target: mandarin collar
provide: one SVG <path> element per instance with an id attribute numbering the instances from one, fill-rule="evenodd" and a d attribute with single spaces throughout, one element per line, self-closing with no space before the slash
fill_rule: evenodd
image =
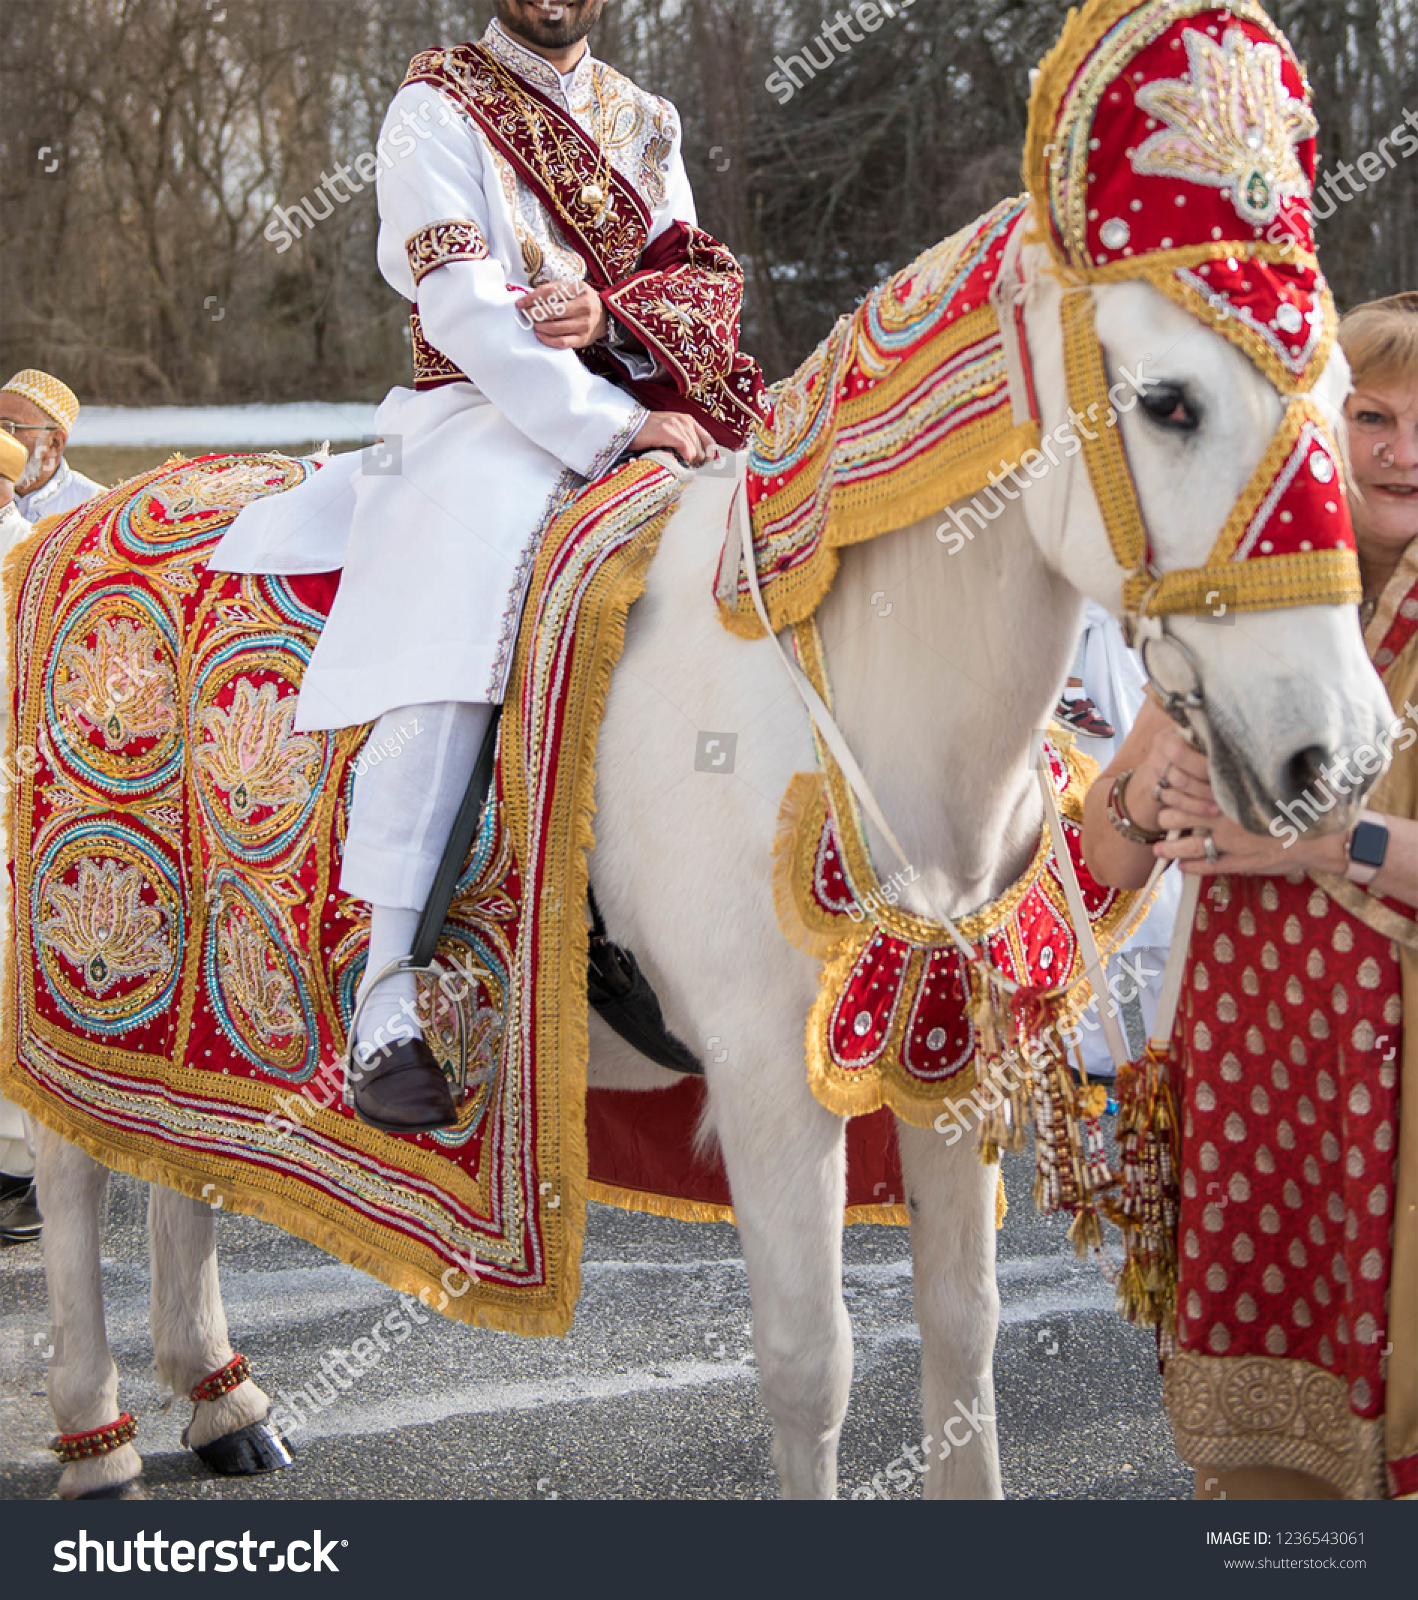
<path id="1" fill-rule="evenodd" d="M 565 79 L 547 59 L 526 47 L 501 27 L 495 17 L 489 24 L 481 43 L 509 70 L 528 84 L 561 103 L 569 104 L 571 99 L 580 97 L 589 81 L 594 59 L 588 46 L 570 75 Z"/>
<path id="2" fill-rule="evenodd" d="M 14 496 L 17 503 L 22 497 L 26 504 L 23 513 L 29 521 L 36 520 L 29 516 L 29 511 L 58 494 L 68 483 L 72 475 L 66 459 L 62 458 L 51 479 L 41 487 L 24 496 Z"/>

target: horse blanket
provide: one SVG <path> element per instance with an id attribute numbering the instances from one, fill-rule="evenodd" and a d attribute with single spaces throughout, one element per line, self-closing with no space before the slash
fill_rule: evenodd
<path id="1" fill-rule="evenodd" d="M 269 454 L 171 462 L 48 524 L 14 553 L 6 574 L 15 704 L 9 753 L 14 959 L 6 973 L 3 1092 L 107 1164 L 226 1208 L 262 1216 L 457 1319 L 523 1333 L 562 1333 L 575 1309 L 586 1198 L 696 1218 L 731 1216 L 722 1165 L 691 1150 L 702 1086 L 645 1094 L 586 1094 L 586 891 L 596 735 L 625 620 L 679 493 L 674 474 L 649 459 L 628 464 L 591 486 L 547 527 L 531 582 L 502 727 L 494 793 L 438 949 L 447 972 L 425 987 L 432 1041 L 465 1092 L 455 1128 L 406 1139 L 361 1125 L 344 1104 L 341 1058 L 367 951 L 368 909 L 338 891 L 338 858 L 367 729 L 301 735 L 291 728 L 300 679 L 338 585 L 338 574 L 288 578 L 211 573 L 205 559 L 244 503 L 305 481 L 315 463 Z M 892 1124 L 882 1116 L 855 1124 L 850 1195 L 853 1219 L 904 1221 Z"/>

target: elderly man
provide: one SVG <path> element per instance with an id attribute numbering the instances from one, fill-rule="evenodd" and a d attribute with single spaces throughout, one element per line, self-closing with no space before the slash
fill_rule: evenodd
<path id="1" fill-rule="evenodd" d="M 0 429 L 18 441 L 27 454 L 26 466 L 14 488 L 18 512 L 32 525 L 44 517 L 67 512 L 103 491 L 103 486 L 72 469 L 64 458 L 64 450 L 80 409 L 78 398 L 63 382 L 38 369 L 25 369 L 15 374 L 0 392 Z"/>
<path id="2" fill-rule="evenodd" d="M 33 1179 L 33 1157 L 22 1111 L 0 1098 L 0 1239 L 8 1243 L 36 1239 L 41 1231 L 41 1220 L 36 1201 Z M 14 487 L 29 467 L 26 448 L 7 432 L 0 431 L 0 558 L 32 530 L 15 503 Z M 4 736 L 9 715 L 9 698 L 3 663 L 0 659 L 0 739 Z M 3 627 L 0 623 L 0 640 L 3 640 Z"/>

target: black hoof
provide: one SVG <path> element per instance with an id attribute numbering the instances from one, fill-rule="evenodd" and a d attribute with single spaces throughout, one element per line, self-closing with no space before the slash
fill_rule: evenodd
<path id="1" fill-rule="evenodd" d="M 84 1492 L 74 1497 L 78 1500 L 131 1500 L 146 1499 L 145 1494 L 138 1478 L 120 1483 L 105 1486 Z"/>
<path id="2" fill-rule="evenodd" d="M 216 1472 L 226 1475 L 254 1475 L 285 1468 L 292 1463 L 291 1448 L 279 1429 L 266 1418 L 236 1431 L 219 1437 L 204 1445 L 192 1447 L 201 1461 Z"/>

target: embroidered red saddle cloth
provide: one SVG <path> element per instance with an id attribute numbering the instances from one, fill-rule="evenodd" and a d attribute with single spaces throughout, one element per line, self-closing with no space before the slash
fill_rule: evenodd
<path id="1" fill-rule="evenodd" d="M 648 459 L 627 464 L 554 511 L 539 546 L 504 715 L 494 814 L 467 864 L 439 951 L 448 975 L 427 989 L 431 1036 L 465 1090 L 456 1128 L 404 1139 L 360 1125 L 343 1103 L 340 1060 L 367 949 L 367 907 L 340 893 L 337 874 L 355 768 L 367 729 L 310 735 L 292 730 L 299 682 L 338 585 L 338 574 L 286 579 L 210 572 L 205 559 L 243 504 L 302 483 L 314 464 L 267 454 L 173 462 L 101 496 L 20 546 L 5 572 L 14 708 L 9 752 L 14 962 L 7 963 L 2 1092 L 110 1166 L 271 1221 L 461 1320 L 527 1333 L 561 1333 L 572 1320 L 587 1194 L 690 1216 L 720 1215 L 729 1198 L 721 1170 L 690 1155 L 699 1084 L 656 1095 L 586 1095 L 585 902 L 596 732 L 625 621 L 679 492 L 672 473 Z M 899 1195 L 890 1125 L 877 1118 L 854 1137 L 853 1197 L 871 1207 Z"/>

